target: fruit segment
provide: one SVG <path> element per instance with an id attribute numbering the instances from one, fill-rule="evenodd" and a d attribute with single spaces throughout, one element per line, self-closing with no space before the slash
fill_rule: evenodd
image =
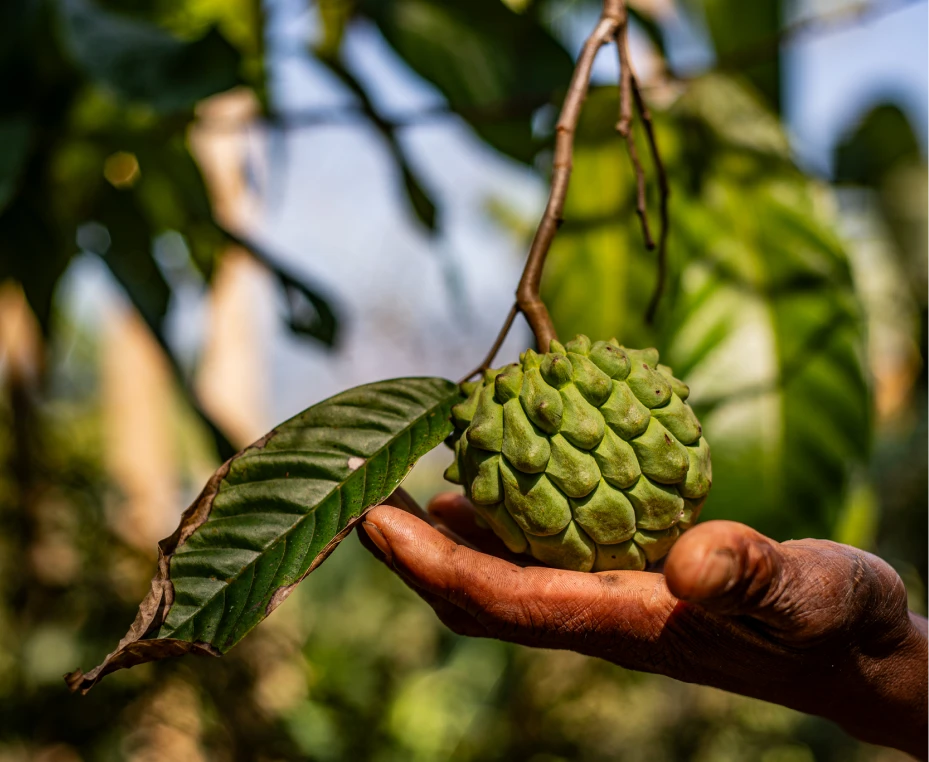
<path id="1" fill-rule="evenodd" d="M 681 532 L 694 525 L 703 507 L 712 482 L 710 450 L 693 409 L 685 402 L 691 390 L 666 366 L 660 364 L 657 349 L 624 349 L 615 338 L 594 342 L 580 334 L 564 345 L 554 340 L 544 355 L 528 349 L 517 363 L 485 372 L 479 381 L 461 386 L 465 399 L 451 410 L 456 432 L 447 440 L 455 449 L 455 459 L 446 472 L 446 479 L 463 485 L 477 512 L 476 519 L 491 528 L 514 553 L 527 553 L 545 564 L 580 571 L 642 569 L 663 559 Z"/>

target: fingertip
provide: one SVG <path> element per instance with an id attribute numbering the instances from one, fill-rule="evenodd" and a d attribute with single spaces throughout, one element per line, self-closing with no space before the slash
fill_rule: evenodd
<path id="1" fill-rule="evenodd" d="M 457 548 L 457 544 L 428 523 L 399 509 L 386 505 L 381 505 L 366 513 L 364 529 L 375 544 L 380 540 L 387 545 L 388 551 L 381 551 L 390 558 L 392 567 L 413 583 L 428 588 L 433 587 L 437 578 L 444 576 L 450 555 Z"/>
<path id="2" fill-rule="evenodd" d="M 386 526 L 392 525 L 392 519 L 395 514 L 401 514 L 402 510 L 386 503 L 375 506 L 365 514 L 364 521 L 367 523 L 372 523 L 380 528 L 382 524 Z"/>
<path id="3" fill-rule="evenodd" d="M 385 504 L 381 504 L 371 509 L 365 516 L 364 525 L 372 525 L 389 545 L 404 538 L 408 538 L 421 531 L 432 531 L 430 525 L 400 508 Z M 369 528 L 365 526 L 366 531 L 370 533 Z"/>
<path id="4" fill-rule="evenodd" d="M 449 491 L 437 494 L 429 503 L 427 509 L 429 513 L 440 518 L 450 513 L 456 514 L 462 511 L 471 511 L 471 506 L 470 502 L 463 494 Z"/>
<path id="5" fill-rule="evenodd" d="M 389 543 L 379 528 L 375 523 L 366 520 L 361 524 L 369 540 L 382 555 L 385 562 L 389 565 L 392 563 L 392 551 Z"/>
<path id="6" fill-rule="evenodd" d="M 738 584 L 750 569 L 753 574 L 757 570 L 747 560 L 757 555 L 752 549 L 762 544 L 773 545 L 770 540 L 752 529 L 740 523 L 728 521 L 711 521 L 697 526 L 684 534 L 669 553 L 664 570 L 669 591 L 680 599 L 693 602 L 714 600 L 724 596 Z"/>

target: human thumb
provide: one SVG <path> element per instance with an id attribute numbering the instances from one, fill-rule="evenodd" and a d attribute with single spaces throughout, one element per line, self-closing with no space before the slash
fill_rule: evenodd
<path id="1" fill-rule="evenodd" d="M 781 545 L 742 524 L 728 521 L 712 521 L 700 525 L 684 534 L 671 550 L 664 567 L 668 588 L 677 598 L 721 614 L 748 615 L 774 626 L 786 625 L 780 604 L 781 593 L 792 572 L 791 559 Z"/>

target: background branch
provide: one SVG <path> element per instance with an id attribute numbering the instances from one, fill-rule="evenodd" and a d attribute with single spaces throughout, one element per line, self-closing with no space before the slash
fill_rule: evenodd
<path id="1" fill-rule="evenodd" d="M 516 302 L 508 314 L 504 324 L 483 362 L 465 380 L 489 367 L 508 333 L 517 314 L 522 312 L 533 331 L 540 351 L 546 351 L 556 335 L 548 310 L 540 296 L 541 277 L 547 255 L 558 229 L 563 221 L 562 214 L 569 186 L 573 162 L 574 137 L 588 90 L 594 60 L 601 46 L 612 41 L 616 43 L 620 64 L 620 113 L 616 129 L 625 140 L 636 178 L 636 211 L 641 223 L 645 244 L 648 249 L 654 248 L 647 217 L 645 176 L 635 144 L 633 130 L 633 103 L 645 128 L 659 183 L 661 227 L 658 257 L 658 283 L 647 312 L 647 320 L 651 322 L 658 305 L 666 277 L 666 248 L 668 224 L 667 205 L 669 190 L 665 169 L 659 154 L 650 112 L 645 103 L 631 64 L 628 48 L 628 16 L 624 0 L 604 0 L 603 10 L 596 27 L 586 41 L 579 56 L 555 129 L 555 145 L 550 193 L 547 204 L 532 242 L 523 273 L 516 292 Z"/>
<path id="2" fill-rule="evenodd" d="M 644 170 L 638 155 L 633 129 L 632 82 L 633 76 L 628 48 L 628 20 L 621 25 L 615 38 L 620 68 L 619 97 L 620 103 L 620 114 L 616 127 L 617 133 L 626 140 L 627 150 L 634 170 L 636 185 L 636 212 L 639 218 L 645 245 L 648 250 L 654 249 L 655 244 L 651 235 L 647 212 L 646 186 Z"/>
<path id="3" fill-rule="evenodd" d="M 328 346 L 333 346 L 337 340 L 339 320 L 326 299 L 322 295 L 317 287 L 306 282 L 305 278 L 298 276 L 254 240 L 214 220 L 214 223 L 230 243 L 240 247 L 274 275 L 284 292 L 289 312 L 288 321 L 290 328 L 297 333 L 310 336 Z M 303 300 L 312 310 L 312 314 L 306 316 L 305 310 L 300 308 Z"/>
<path id="4" fill-rule="evenodd" d="M 652 117 L 642 95 L 637 79 L 633 73 L 630 81 L 633 97 L 647 136 L 651 154 L 659 185 L 659 203 L 660 227 L 657 262 L 658 274 L 655 290 L 648 306 L 645 318 L 647 323 L 653 323 L 666 281 L 667 259 L 667 242 L 670 222 L 668 208 L 670 189 L 667 174 L 657 143 Z"/>
<path id="5" fill-rule="evenodd" d="M 730 71 L 771 59 L 782 45 L 804 38 L 820 37 L 870 22 L 926 0 L 874 0 L 855 4 L 806 18 L 785 26 L 776 34 L 758 44 L 720 57 L 709 70 Z M 328 125 L 349 123 L 365 119 L 365 110 L 357 106 L 327 107 L 294 111 L 272 111 L 266 116 L 247 119 L 201 116 L 196 119 L 198 128 L 221 132 L 246 130 L 257 126 L 273 129 L 306 129 Z M 493 123 L 511 118 L 530 117 L 549 93 L 539 93 L 530 97 L 513 98 L 478 107 L 452 109 L 445 103 L 389 117 L 381 117 L 382 123 L 396 129 L 412 127 L 458 116 L 472 123 Z M 662 73 L 673 81 L 687 81 L 703 74 L 706 70 Z M 650 83 L 638 83 L 641 90 L 654 86 Z"/>

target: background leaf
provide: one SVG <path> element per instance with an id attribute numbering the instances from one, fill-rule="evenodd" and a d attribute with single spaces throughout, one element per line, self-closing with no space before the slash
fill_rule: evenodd
<path id="1" fill-rule="evenodd" d="M 732 80 L 713 76 L 697 83 L 670 113 L 658 114 L 659 140 L 672 180 L 671 276 L 656 330 L 644 325 L 643 315 L 655 276 L 653 255 L 644 249 L 631 209 L 633 180 L 619 141 L 610 138 L 608 115 L 616 112 L 615 88 L 592 91 L 582 119 L 564 224 L 552 250 L 543 290 L 561 336 L 582 332 L 600 339 L 615 335 L 628 346 L 656 345 L 667 363 L 692 386 L 692 399 L 713 449 L 714 485 L 706 516 L 741 520 L 781 540 L 794 536 L 829 536 L 837 521 L 849 470 L 866 460 L 870 442 L 869 395 L 863 368 L 863 323 L 855 297 L 845 250 L 817 212 L 817 189 L 792 166 L 779 148 L 783 140 L 770 113 Z"/>
<path id="2" fill-rule="evenodd" d="M 190 652 L 219 655 L 229 650 L 286 598 L 300 581 L 321 563 L 365 511 L 390 496 L 419 458 L 451 434 L 450 408 L 461 397 L 456 383 L 436 378 L 408 378 L 369 384 L 341 393 L 302 412 L 226 462 L 210 480 L 197 500 L 186 510 L 176 533 L 159 544 L 159 571 L 129 633 L 99 667 L 84 675 L 80 670 L 67 677 L 72 690 L 87 691 L 106 674 L 125 667 Z"/>
<path id="3" fill-rule="evenodd" d="M 160 337 L 171 294 L 171 290 L 153 256 L 153 231 L 132 190 L 118 190 L 103 183 L 98 201 L 96 219 L 107 228 L 111 242 L 106 250 L 94 252 L 101 256 L 155 335 Z"/>
<path id="4" fill-rule="evenodd" d="M 66 234 L 57 223 L 53 209 L 48 202 L 48 185 L 33 178 L 9 203 L 0 216 L 0 282 L 9 276 L 21 284 L 29 303 L 44 331 L 49 331 L 53 298 L 59 278 L 64 273 L 74 249 L 73 241 L 67 241 Z"/>
<path id="5" fill-rule="evenodd" d="M 24 116 L 0 119 L 0 212 L 4 208 L 15 192 L 22 169 L 28 156 L 28 145 L 31 135 L 29 120 Z"/>
<path id="6" fill-rule="evenodd" d="M 905 114 L 897 105 L 885 102 L 871 109 L 835 150 L 836 181 L 840 183 L 853 183 L 874 187 L 878 186 L 885 175 L 903 163 L 919 164 L 920 156 L 919 145 Z"/>
<path id="7" fill-rule="evenodd" d="M 189 42 L 178 40 L 157 26 L 108 12 L 84 0 L 60 0 L 61 15 L 67 48 L 86 74 L 100 84 L 110 87 L 126 100 L 143 102 L 160 112 L 170 112 L 192 108 L 198 100 L 238 85 L 239 53 L 216 29 L 210 29 L 202 38 Z"/>
<path id="8" fill-rule="evenodd" d="M 437 87 L 448 100 L 450 108 L 468 121 L 482 139 L 498 150 L 520 161 L 530 163 L 541 145 L 532 134 L 530 117 L 534 109 L 549 102 L 566 88 L 573 70 L 573 63 L 568 53 L 532 14 L 516 14 L 499 0 L 365 0 L 359 4 L 362 12 L 374 21 L 389 43 L 408 66 Z"/>
<path id="9" fill-rule="evenodd" d="M 724 70 L 737 69 L 766 100 L 769 108 L 779 111 L 781 100 L 781 80 L 779 60 L 780 46 L 779 34 L 783 20 L 782 15 L 782 4 L 780 0 L 754 0 L 750 3 L 739 0 L 687 0 L 696 13 L 703 13 L 720 66 Z"/>

